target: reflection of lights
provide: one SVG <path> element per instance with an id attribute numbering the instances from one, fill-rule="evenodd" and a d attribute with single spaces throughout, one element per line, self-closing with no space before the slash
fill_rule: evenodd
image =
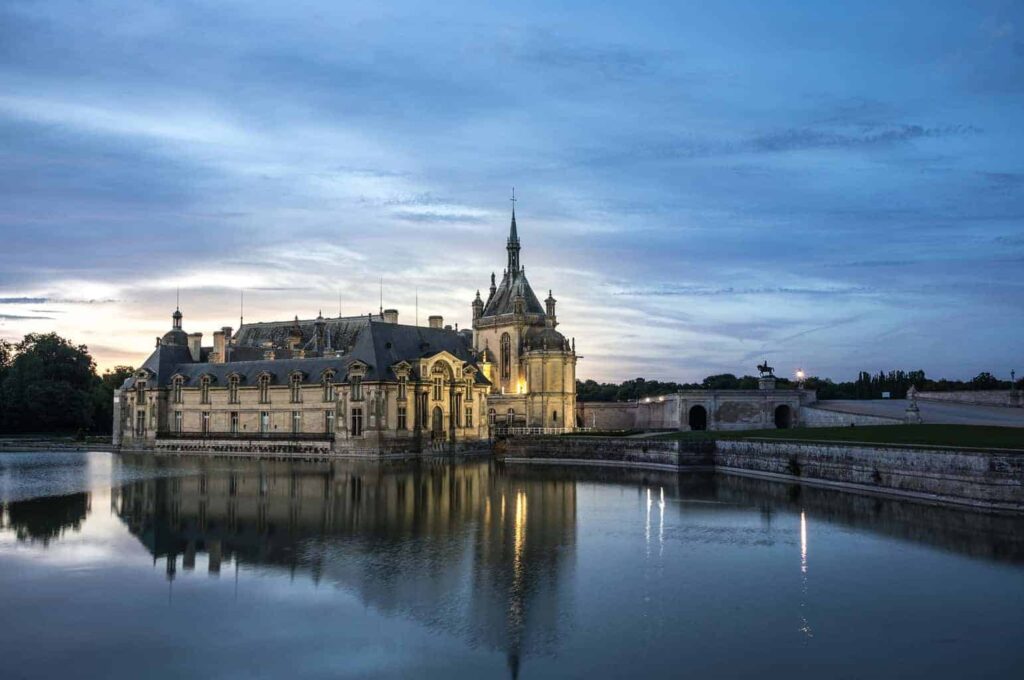
<path id="1" fill-rule="evenodd" d="M 646 509 L 645 532 L 645 542 L 649 556 L 650 540 L 651 518 L 652 499 L 649 487 L 646 491 Z"/>
<path id="2" fill-rule="evenodd" d="M 807 573 L 807 529 L 805 513 L 802 510 L 800 518 L 800 529 L 801 551 L 801 573 Z"/>
<path id="3" fill-rule="evenodd" d="M 664 517 L 665 505 L 664 488 L 660 487 L 659 514 L 659 557 L 662 554 L 664 546 Z"/>
<path id="4" fill-rule="evenodd" d="M 524 380 L 520 380 L 518 383 L 517 388 L 518 394 L 525 394 L 526 390 L 526 384 Z"/>
<path id="5" fill-rule="evenodd" d="M 524 491 L 519 490 L 516 495 L 514 512 L 513 579 L 512 588 L 510 593 L 509 614 L 510 621 L 516 626 L 522 625 L 523 613 L 523 605 L 522 590 L 525 577 L 523 555 L 525 544 L 527 513 L 527 497 Z"/>

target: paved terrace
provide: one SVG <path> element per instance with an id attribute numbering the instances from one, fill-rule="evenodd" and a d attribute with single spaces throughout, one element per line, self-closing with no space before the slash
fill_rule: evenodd
<path id="1" fill-rule="evenodd" d="M 1017 408 L 934 402 L 918 400 L 918 405 L 923 423 L 930 424 L 962 424 L 1013 427 L 1024 427 L 1024 408 Z M 894 400 L 834 400 L 820 401 L 812 405 L 815 408 L 850 413 L 898 418 L 903 418 L 908 404 L 906 400 L 892 399 Z"/>

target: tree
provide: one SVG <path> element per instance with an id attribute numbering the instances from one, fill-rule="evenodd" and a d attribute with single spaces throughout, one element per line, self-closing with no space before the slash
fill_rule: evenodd
<path id="1" fill-rule="evenodd" d="M 84 345 L 74 345 L 54 333 L 26 335 L 15 348 L 14 356 L 4 374 L 0 400 L 3 404 L 3 429 L 12 432 L 51 432 L 89 429 L 92 423 L 93 402 L 92 392 L 96 382 L 94 362 Z"/>
<path id="2" fill-rule="evenodd" d="M 100 433 L 108 434 L 112 431 L 113 409 L 113 392 L 120 387 L 126 379 L 132 376 L 135 368 L 128 366 L 117 366 L 113 369 L 105 371 L 97 381 L 93 391 L 93 431 Z"/>

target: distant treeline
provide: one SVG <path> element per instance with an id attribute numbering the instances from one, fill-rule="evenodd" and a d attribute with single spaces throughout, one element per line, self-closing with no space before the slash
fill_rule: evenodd
<path id="1" fill-rule="evenodd" d="M 805 388 L 816 390 L 819 399 L 879 399 L 885 391 L 893 398 L 903 399 L 912 385 L 920 391 L 970 391 L 1010 389 L 1010 380 L 1000 380 L 986 371 L 967 381 L 928 378 L 923 370 L 911 371 L 895 370 L 873 374 L 866 371 L 860 372 L 856 381 L 834 383 L 831 379 L 812 376 L 805 380 Z M 709 376 L 699 383 L 686 383 L 666 382 L 637 378 L 617 384 L 599 383 L 593 380 L 577 381 L 577 401 L 609 402 L 614 401 L 631 401 L 674 393 L 682 390 L 705 389 L 758 389 L 758 378 L 750 375 L 739 377 L 729 373 Z M 793 381 L 780 377 L 775 379 L 778 387 L 793 387 Z M 1017 388 L 1024 388 L 1024 378 L 1017 380 Z"/>
<path id="2" fill-rule="evenodd" d="M 54 333 L 26 335 L 17 345 L 0 339 L 0 434 L 32 433 L 107 434 L 111 432 L 113 414 L 112 407 L 113 393 L 135 369 L 121 365 L 98 376 L 93 359 L 84 345 L 75 345 Z"/>

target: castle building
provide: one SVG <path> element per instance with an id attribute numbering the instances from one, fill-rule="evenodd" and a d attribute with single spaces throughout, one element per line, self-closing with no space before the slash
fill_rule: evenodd
<path id="1" fill-rule="evenodd" d="M 255 451 L 301 451 L 377 454 L 474 447 L 509 428 L 529 427 L 564 431 L 574 427 L 576 357 L 573 345 L 556 330 L 555 301 L 550 292 L 544 309 L 529 285 L 519 261 L 520 248 L 514 211 L 507 246 L 508 264 L 500 285 L 492 283 L 486 304 L 478 294 L 472 304 L 473 330 L 448 327 L 440 316 L 430 316 L 427 327 L 399 324 L 397 309 L 381 309 L 377 315 L 250 323 L 213 332 L 213 346 L 203 346 L 201 333 L 186 333 L 180 308 L 173 312 L 171 329 L 156 341 L 154 352 L 115 394 L 114 445 L 134 449 Z"/>

